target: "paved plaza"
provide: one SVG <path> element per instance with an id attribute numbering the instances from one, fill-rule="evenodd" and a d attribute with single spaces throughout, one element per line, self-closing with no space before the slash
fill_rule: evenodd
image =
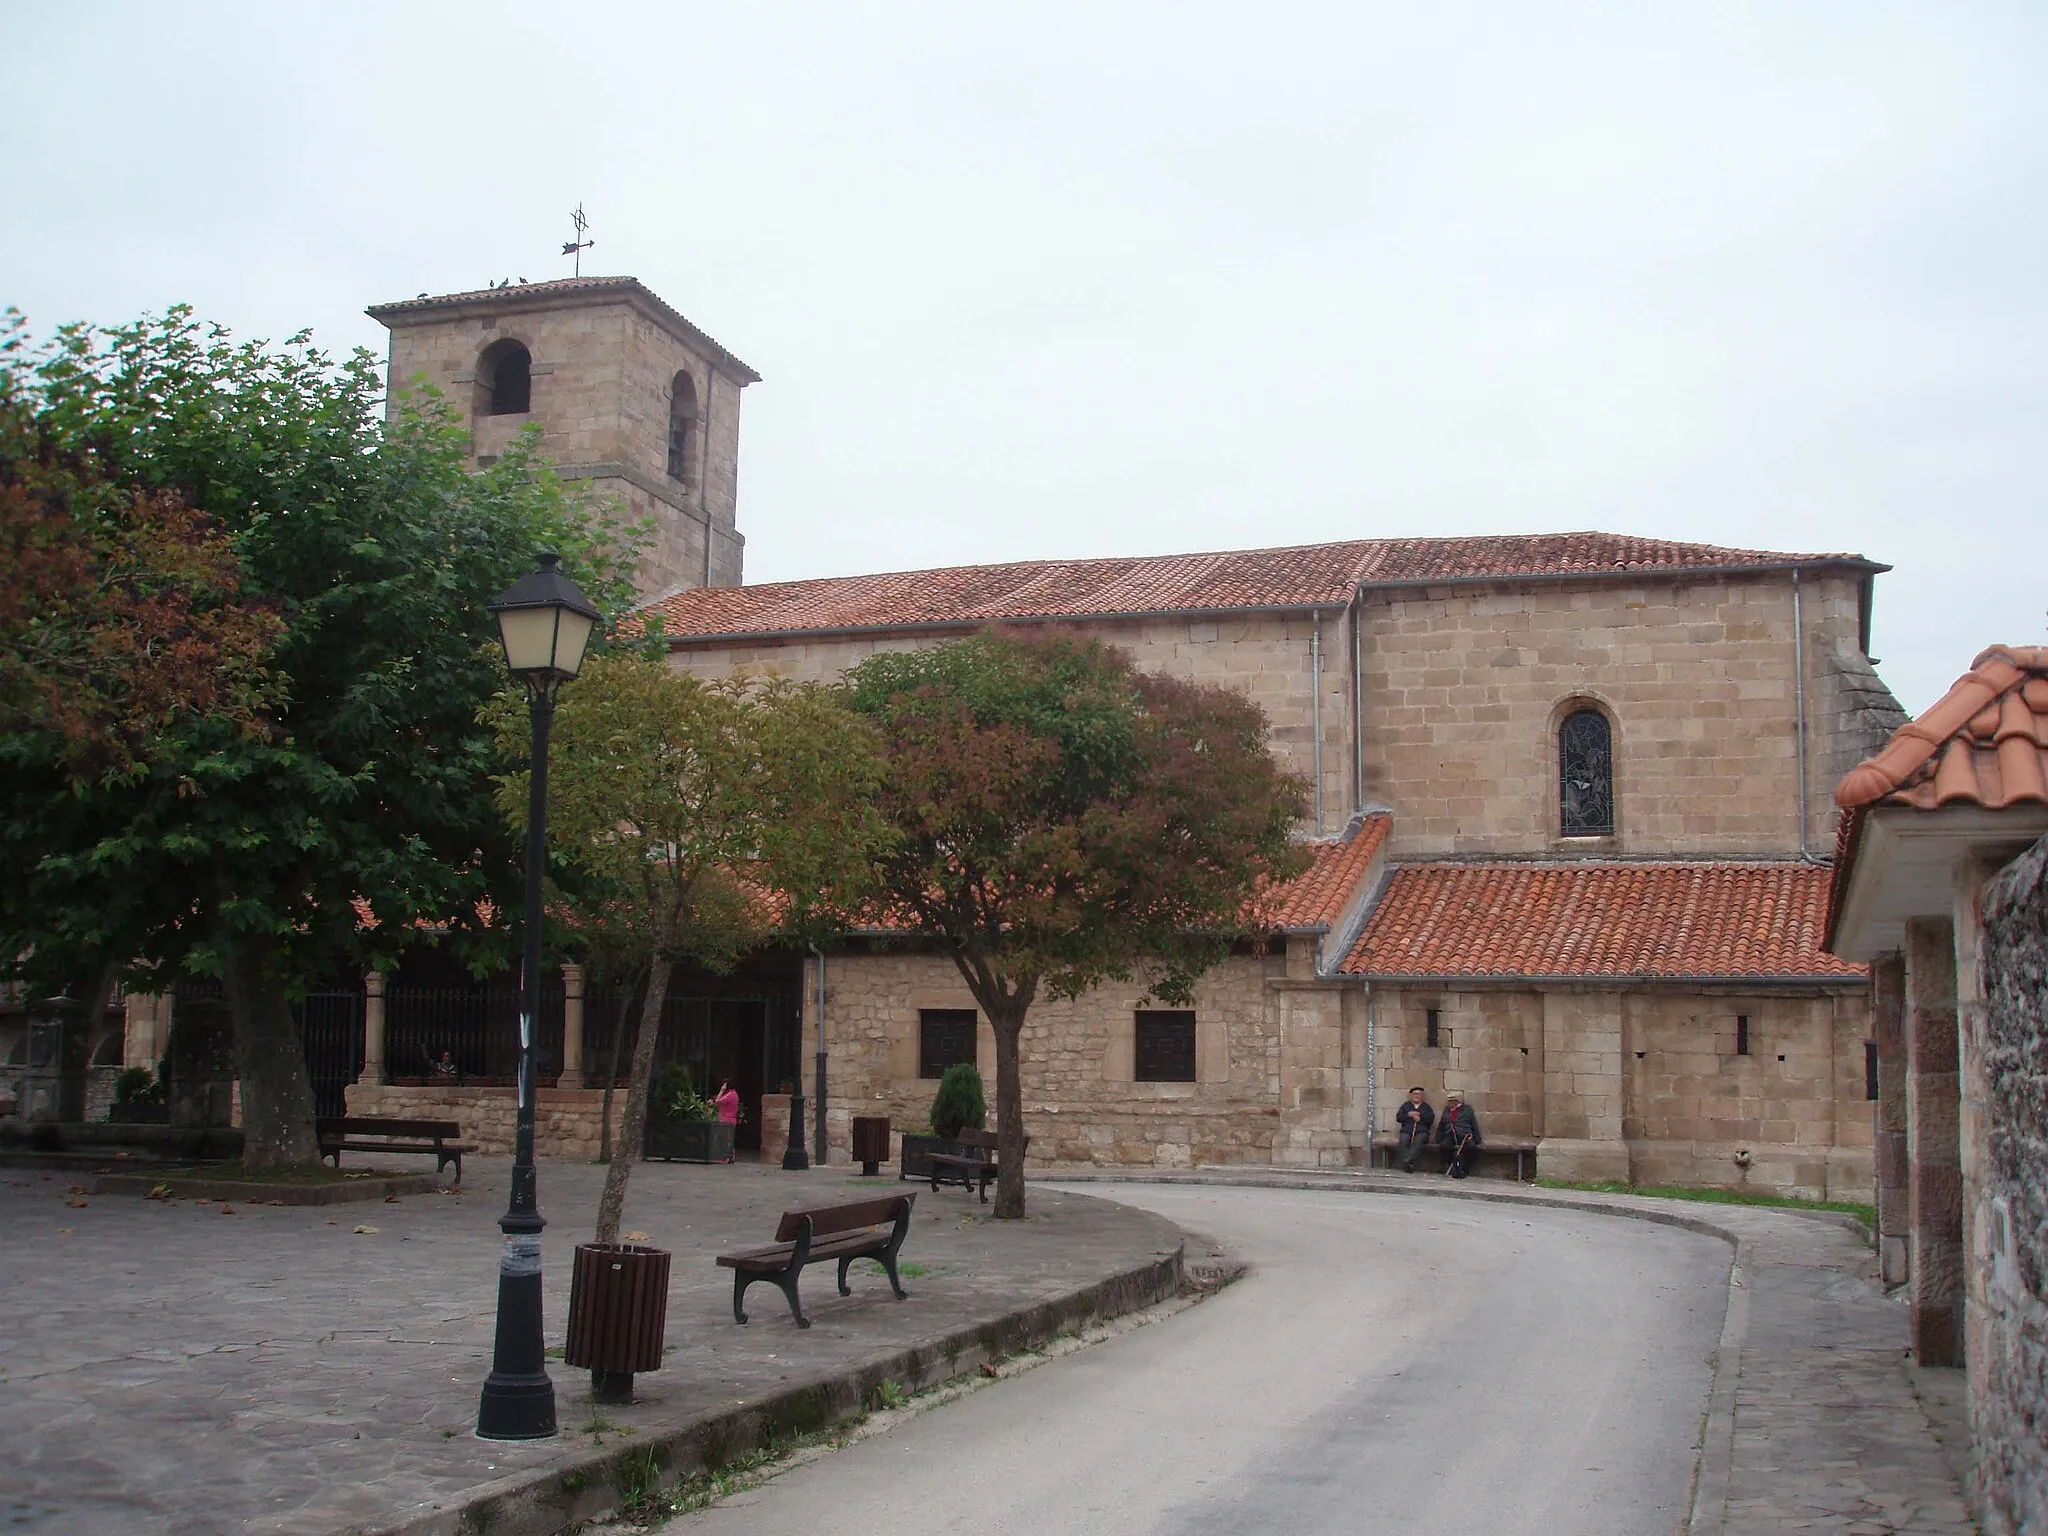
<path id="1" fill-rule="evenodd" d="M 1030 1220 L 996 1224 L 970 1194 L 922 1189 L 903 1257 L 910 1300 L 896 1303 L 880 1275 L 856 1276 L 852 1298 L 837 1298 L 829 1265 L 808 1270 L 803 1292 L 813 1328 L 799 1332 L 772 1286 L 750 1291 L 748 1327 L 732 1323 L 729 1273 L 713 1266 L 714 1254 L 771 1239 L 777 1212 L 890 1192 L 842 1167 L 796 1174 L 758 1166 L 643 1165 L 634 1176 L 625 1226 L 674 1251 L 665 1369 L 638 1377 L 640 1402 L 592 1414 L 586 1373 L 555 1365 L 561 1436 L 530 1444 L 482 1443 L 470 1433 L 490 1354 L 507 1159 L 473 1158 L 463 1192 L 336 1207 L 273 1207 L 69 1194 L 79 1176 L 0 1168 L 0 1288 L 8 1309 L 0 1346 L 0 1529 L 49 1536 L 207 1536 L 244 1531 L 296 1536 L 360 1528 L 428 1528 L 477 1488 L 510 1489 L 590 1460 L 593 1450 L 650 1444 L 663 1431 L 975 1329 L 1173 1255 L 1181 1234 L 1162 1218 L 1085 1196 L 1033 1190 Z M 541 1170 L 549 1343 L 561 1343 L 574 1244 L 590 1236 L 603 1169 L 549 1162 Z"/>

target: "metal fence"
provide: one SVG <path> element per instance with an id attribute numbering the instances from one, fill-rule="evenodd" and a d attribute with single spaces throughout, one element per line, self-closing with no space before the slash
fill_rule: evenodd
<path id="1" fill-rule="evenodd" d="M 520 994 L 517 985 L 481 984 L 453 987 L 393 987 L 385 994 L 385 1058 L 387 1075 L 395 1083 L 446 1082 L 508 1086 L 516 1082 L 519 1041 Z M 560 983 L 540 989 L 534 1054 L 536 1080 L 548 1083 L 561 1072 L 564 993 Z"/>

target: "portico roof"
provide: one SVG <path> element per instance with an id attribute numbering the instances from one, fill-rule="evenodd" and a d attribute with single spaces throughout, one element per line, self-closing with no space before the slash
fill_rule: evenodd
<path id="1" fill-rule="evenodd" d="M 2048 647 L 1993 646 L 1983 651 L 1940 701 L 1896 732 L 1884 749 L 1846 774 L 1834 795 L 1841 812 L 1828 913 L 1827 947 L 1844 957 L 1867 958 L 1901 947 L 1905 921 L 1914 916 L 1944 917 L 1953 913 L 1953 872 L 1958 861 L 1973 854 L 2007 858 L 2048 832 Z"/>

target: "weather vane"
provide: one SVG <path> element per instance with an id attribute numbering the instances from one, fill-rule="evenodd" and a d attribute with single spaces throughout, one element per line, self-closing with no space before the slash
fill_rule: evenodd
<path id="1" fill-rule="evenodd" d="M 574 276 L 580 277 L 580 255 L 582 250 L 594 247 L 594 240 L 584 238 L 589 225 L 580 201 L 572 215 L 572 223 L 576 236 L 575 240 L 563 243 L 562 254 L 574 256 L 575 260 Z"/>

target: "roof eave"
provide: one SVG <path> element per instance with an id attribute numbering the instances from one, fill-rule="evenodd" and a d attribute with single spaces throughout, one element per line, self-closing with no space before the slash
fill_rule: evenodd
<path id="1" fill-rule="evenodd" d="M 1482 973 L 1354 971 L 1341 971 L 1341 979 L 1378 983 L 1454 985 L 1620 987 L 1659 986 L 1711 986 L 1730 989 L 1761 986 L 1863 987 L 1869 983 L 1866 974 L 1773 973 L 1769 974 L 1686 973 L 1599 974 L 1486 972 Z"/>
<path id="2" fill-rule="evenodd" d="M 391 302 L 367 307 L 364 313 L 392 330 L 395 322 L 411 316 L 444 315 L 455 318 L 484 314 L 516 313 L 572 305 L 590 306 L 625 302 L 653 312 L 653 316 L 681 330 L 687 339 L 710 355 L 718 371 L 746 385 L 761 382 L 761 375 L 638 280 L 630 279 L 615 284 L 548 291 L 543 284 Z"/>
<path id="3" fill-rule="evenodd" d="M 805 626 L 755 630 L 674 633 L 664 629 L 664 638 L 671 650 L 690 646 L 723 645 L 804 639 L 828 639 L 953 631 L 969 633 L 992 627 L 1101 621 L 1141 621 L 1157 619 L 1217 617 L 1248 614 L 1289 615 L 1343 610 L 1348 598 L 1295 604 L 1129 610 L 1032 615 L 1018 615 L 853 625 Z"/>
<path id="4" fill-rule="evenodd" d="M 1768 562 L 1620 567 L 1566 571 L 1470 573 L 1384 580 L 1361 580 L 1358 585 L 1361 592 L 1521 582 L 1565 582 L 1589 580 L 1641 580 L 1680 579 L 1704 576 L 1782 574 L 1820 569 L 1838 569 L 1871 576 L 1892 571 L 1891 566 L 1857 556 L 1838 555 L 1804 559 Z"/>

